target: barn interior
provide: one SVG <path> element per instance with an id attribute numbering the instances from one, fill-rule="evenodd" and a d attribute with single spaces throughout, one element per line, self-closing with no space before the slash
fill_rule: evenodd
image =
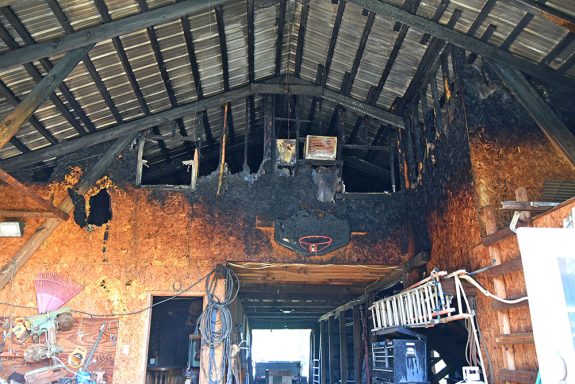
<path id="1" fill-rule="evenodd" d="M 0 383 L 284 384 L 497 383 L 571 382 L 575 380 L 574 248 L 575 196 L 575 1 L 561 0 L 0 0 L 0 375 Z M 301 370 L 302 361 L 252 361 L 253 330 L 309 329 L 309 370 Z"/>

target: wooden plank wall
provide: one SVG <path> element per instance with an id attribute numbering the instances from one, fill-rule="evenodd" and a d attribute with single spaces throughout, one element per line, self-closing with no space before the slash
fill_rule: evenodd
<path id="1" fill-rule="evenodd" d="M 106 322 L 107 326 L 96 351 L 93 362 L 89 367 L 91 372 L 98 371 L 104 371 L 106 381 L 110 383 L 113 382 L 114 363 L 116 352 L 116 343 L 118 331 L 118 319 L 110 318 L 105 319 L 80 317 L 74 316 L 74 325 L 71 330 L 57 333 L 57 344 L 65 350 L 58 356 L 63 362 L 67 363 L 68 355 L 78 346 L 86 348 L 88 355 L 92 348 L 98 335 L 102 323 Z M 13 338 L 11 347 L 13 356 L 9 357 L 10 346 L 10 342 L 7 340 L 2 356 L 0 373 L 0 377 L 5 379 L 13 372 L 24 373 L 34 369 L 50 365 L 48 360 L 36 363 L 26 363 L 22 357 L 26 348 L 33 343 L 30 337 L 24 344 L 20 344 Z M 3 317 L 2 321 L 7 320 Z"/>

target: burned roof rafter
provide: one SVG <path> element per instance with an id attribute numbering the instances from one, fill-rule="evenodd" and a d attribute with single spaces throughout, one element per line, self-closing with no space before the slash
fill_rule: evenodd
<path id="1" fill-rule="evenodd" d="M 287 4 L 287 0 L 280 0 L 280 5 L 279 14 L 277 20 L 277 28 L 276 47 L 275 76 L 279 76 L 281 72 L 282 56 L 283 40 L 285 24 L 286 12 Z"/>
<path id="2" fill-rule="evenodd" d="M 298 78 L 300 75 L 303 58 L 303 51 L 305 43 L 305 38 L 307 26 L 307 22 L 309 13 L 310 5 L 310 0 L 304 0 L 303 2 L 298 33 L 298 38 L 297 42 L 295 63 L 294 74 Z M 248 1 L 254 1 L 250 0 Z"/>
<path id="3" fill-rule="evenodd" d="M 174 4 L 157 8 L 147 12 L 108 22 L 63 36 L 57 39 L 27 46 L 0 54 L 0 67 L 4 68 L 27 63 L 66 52 L 70 50 L 109 39 L 140 30 L 144 28 L 169 21 L 225 2 L 225 0 L 196 0 L 178 2 Z"/>
<path id="4" fill-rule="evenodd" d="M 523 72 L 550 84 L 556 85 L 562 88 L 575 88 L 575 80 L 564 76 L 560 71 L 554 71 L 548 68 L 542 67 L 535 63 L 529 61 L 518 57 L 495 46 L 482 41 L 472 36 L 464 34 L 434 22 L 421 16 L 412 14 L 404 10 L 393 5 L 376 0 L 348 0 L 349 2 L 374 12 L 385 17 L 388 17 L 401 22 L 421 32 L 429 34 L 466 50 L 471 51 L 488 58 L 504 63 L 508 66 Z"/>
<path id="5" fill-rule="evenodd" d="M 80 135 L 86 135 L 86 132 L 56 94 L 52 93 L 47 97 L 51 100 L 55 107 L 78 133 Z M 12 49 L 18 49 L 18 44 L 1 23 L 0 24 L 0 38 L 6 45 Z M 38 69 L 31 63 L 27 63 L 23 65 L 26 71 L 37 84 L 40 83 L 43 77 Z"/>
<path id="6" fill-rule="evenodd" d="M 257 94 L 285 94 L 314 96 L 320 99 L 325 99 L 342 105 L 351 111 L 377 119 L 402 129 L 404 125 L 402 118 L 384 110 L 342 95 L 334 91 L 299 80 L 297 84 L 267 83 L 259 83 L 249 84 L 226 92 L 205 98 L 201 100 L 147 116 L 122 124 L 92 133 L 92 134 L 36 150 L 31 153 L 16 156 L 0 161 L 0 165 L 6 169 L 11 170 L 76 151 L 100 143 L 109 141 L 131 133 L 147 130 L 161 123 L 169 122 L 196 112 L 200 113 L 210 108 L 218 107 L 227 102 Z"/>
<path id="7" fill-rule="evenodd" d="M 127 55 L 122 40 L 117 36 L 112 38 L 113 45 L 128 79 L 132 90 L 144 115 L 149 116 L 151 112 L 148 106 L 138 81 L 135 75 L 131 64 Z M 93 0 L 99 13 L 105 23 L 110 23 L 112 20 L 106 3 L 102 0 Z M 171 157 L 166 145 L 163 141 L 159 141 L 158 144 L 167 161 L 171 161 Z M 155 135 L 159 135 L 161 134 L 158 127 L 156 125 L 151 128 Z"/>

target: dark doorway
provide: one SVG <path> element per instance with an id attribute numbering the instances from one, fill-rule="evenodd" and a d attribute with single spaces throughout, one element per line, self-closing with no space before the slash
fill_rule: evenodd
<path id="1" fill-rule="evenodd" d="M 163 302 L 167 297 L 156 296 L 152 299 L 154 306 L 152 310 L 148 350 L 147 371 L 147 383 L 153 383 L 157 380 L 170 380 L 185 377 L 186 370 L 195 373 L 194 377 L 198 377 L 199 371 L 200 345 L 199 336 L 195 334 L 196 322 L 202 311 L 203 305 L 203 299 L 199 297 L 182 297 Z M 191 347 L 191 353 L 190 365 L 188 361 Z"/>

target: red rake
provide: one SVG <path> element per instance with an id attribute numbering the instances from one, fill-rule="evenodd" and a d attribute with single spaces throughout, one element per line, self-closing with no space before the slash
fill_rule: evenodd
<path id="1" fill-rule="evenodd" d="M 58 309 L 68 302 L 80 292 L 83 288 L 82 286 L 65 276 L 55 273 L 39 273 L 34 282 L 36 292 L 38 309 L 39 313 L 45 313 Z"/>

